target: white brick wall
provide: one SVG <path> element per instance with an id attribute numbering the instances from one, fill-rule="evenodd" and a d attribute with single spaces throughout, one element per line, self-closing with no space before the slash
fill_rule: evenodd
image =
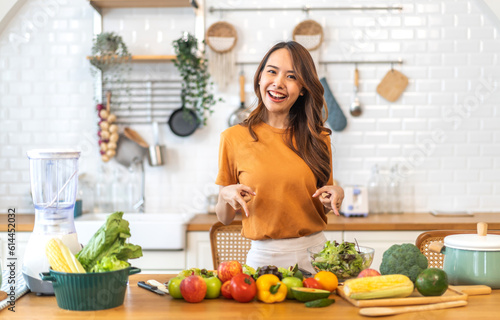
<path id="1" fill-rule="evenodd" d="M 390 65 L 360 65 L 360 98 L 365 112 L 358 118 L 351 117 L 348 112 L 352 97 L 353 65 L 320 65 L 319 74 L 327 77 L 330 87 L 348 119 L 347 130 L 333 134 L 335 177 L 343 184 L 363 184 L 367 182 L 371 166 L 377 162 L 386 173 L 393 163 L 401 163 L 405 174 L 405 210 L 423 212 L 433 209 L 467 209 L 477 211 L 500 211 L 500 104 L 498 54 L 500 47 L 497 29 L 474 0 L 331 1 L 321 0 L 289 0 L 286 7 L 312 6 L 403 5 L 403 12 L 365 11 L 310 11 L 309 16 L 299 11 L 281 11 L 206 13 L 206 27 L 222 19 L 236 26 L 239 40 L 234 50 L 237 61 L 259 61 L 268 48 L 278 40 L 290 40 L 294 26 L 306 18 L 314 19 L 324 26 L 325 39 L 320 49 L 321 60 L 373 60 L 402 58 L 405 64 L 394 67 L 409 77 L 410 83 L 401 98 L 394 103 L 387 102 L 375 92 L 376 86 L 389 69 Z M 5 212 L 9 206 L 16 206 L 19 211 L 30 212 L 28 163 L 25 151 L 37 147 L 76 147 L 82 149 L 81 171 L 98 178 L 101 164 L 96 149 L 96 118 L 92 79 L 86 58 L 91 48 L 93 11 L 86 0 L 29 0 L 0 34 L 0 211 Z M 176 137 L 167 126 L 161 125 L 162 139 L 167 147 L 166 165 L 158 168 L 146 167 L 146 210 L 152 212 L 204 212 L 206 196 L 219 190 L 213 183 L 217 172 L 217 154 L 220 132 L 226 128 L 227 118 L 239 105 L 236 73 L 231 86 L 217 94 L 226 100 L 218 106 L 208 125 L 187 138 Z M 121 33 L 133 54 L 173 54 L 171 43 L 184 31 L 194 31 L 194 14 L 190 8 L 177 9 L 122 9 L 104 10 L 104 30 Z M 283 1 L 206 0 L 206 7 L 283 7 Z M 147 65 L 134 66 L 134 73 L 166 79 L 176 73 L 171 65 Z M 255 65 L 245 65 L 247 105 L 254 101 L 251 85 Z M 153 138 L 150 126 L 133 126 L 151 143 Z M 109 163 L 107 168 L 116 171 L 118 164 Z"/>

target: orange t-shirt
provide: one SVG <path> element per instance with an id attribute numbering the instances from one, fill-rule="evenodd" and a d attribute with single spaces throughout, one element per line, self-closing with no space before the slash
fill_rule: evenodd
<path id="1" fill-rule="evenodd" d="M 318 198 L 313 198 L 312 194 L 317 190 L 315 176 L 304 160 L 288 147 L 283 139 L 284 129 L 273 128 L 264 122 L 253 127 L 259 139 L 256 143 L 251 136 L 247 127 L 236 125 L 225 130 L 221 135 L 219 154 L 219 171 L 216 180 L 216 184 L 223 186 L 240 183 L 249 186 L 256 192 L 256 196 L 248 203 L 249 217 L 243 216 L 243 223 L 242 236 L 254 240 L 295 238 L 309 235 L 324 230 L 326 226 L 327 220 L 324 207 Z M 330 137 L 325 134 L 325 138 L 331 154 Z M 327 184 L 331 185 L 333 180 L 332 173 Z"/>

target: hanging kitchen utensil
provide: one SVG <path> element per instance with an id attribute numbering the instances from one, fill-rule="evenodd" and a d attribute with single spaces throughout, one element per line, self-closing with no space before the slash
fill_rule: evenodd
<path id="1" fill-rule="evenodd" d="M 391 69 L 380 82 L 376 89 L 377 93 L 387 100 L 391 102 L 395 102 L 406 88 L 408 84 L 408 79 L 405 75 L 391 67 Z"/>
<path id="2" fill-rule="evenodd" d="M 130 168 L 132 164 L 138 162 L 142 162 L 143 159 L 146 153 L 147 149 L 142 147 L 137 143 L 130 139 L 124 134 L 120 134 L 119 143 L 118 141 L 116 152 L 115 160 L 119 163 L 128 168 Z"/>
<path id="3" fill-rule="evenodd" d="M 149 146 L 147 142 L 142 138 L 138 132 L 130 128 L 126 127 L 124 130 L 124 135 L 131 140 L 138 144 L 142 147 L 145 148 L 149 148 Z"/>
<path id="4" fill-rule="evenodd" d="M 208 47 L 212 50 L 209 54 L 209 72 L 222 90 L 230 83 L 230 77 L 235 73 L 235 59 L 234 52 L 231 50 L 235 47 L 238 38 L 236 29 L 229 23 L 221 21 L 213 24 L 208 28 L 206 35 L 206 40 Z"/>
<path id="5" fill-rule="evenodd" d="M 319 80 L 323 86 L 324 90 L 324 97 L 327 104 L 328 112 L 328 116 L 327 121 L 331 128 L 335 131 L 342 131 L 347 126 L 347 121 L 345 116 L 332 93 L 330 88 L 325 77 L 324 77 Z"/>
<path id="6" fill-rule="evenodd" d="M 165 149 L 166 149 L 164 145 L 160 145 L 159 140 L 159 129 L 158 122 L 154 121 L 156 122 L 153 122 L 153 131 L 154 145 L 149 146 L 148 161 L 149 165 L 152 166 L 159 166 L 164 164 L 164 159 Z"/>
<path id="7" fill-rule="evenodd" d="M 310 53 L 316 65 L 316 68 L 318 68 L 319 56 L 320 50 L 318 50 L 323 41 L 323 29 L 321 25 L 317 22 L 313 20 L 305 20 L 296 26 L 293 31 L 293 40 L 297 42 L 306 48 Z"/>
<path id="8" fill-rule="evenodd" d="M 181 96 L 182 104 L 181 108 L 174 110 L 170 117 L 168 121 L 169 126 L 173 133 L 179 136 L 184 137 L 193 134 L 198 127 L 200 123 L 200 121 L 195 111 L 191 109 L 185 107 L 185 94 L 183 89 Z"/>
<path id="9" fill-rule="evenodd" d="M 354 96 L 353 101 L 350 107 L 350 114 L 355 117 L 357 117 L 361 115 L 362 111 L 360 102 L 358 97 L 359 83 L 359 72 L 357 66 L 355 67 L 354 80 Z"/>
<path id="10" fill-rule="evenodd" d="M 246 107 L 245 109 L 245 79 L 243 69 L 240 73 L 239 81 L 240 89 L 240 107 L 230 115 L 228 122 L 229 126 L 233 126 L 242 122 L 249 116 L 250 112 Z"/>

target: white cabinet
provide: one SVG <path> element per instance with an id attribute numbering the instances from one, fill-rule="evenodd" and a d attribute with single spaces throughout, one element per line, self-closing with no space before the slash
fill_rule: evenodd
<path id="1" fill-rule="evenodd" d="M 211 270 L 213 269 L 213 264 L 210 241 L 209 232 L 203 231 L 193 231 L 191 232 L 187 232 L 187 242 L 186 265 L 186 269 L 193 268 L 197 268 Z"/>
<path id="2" fill-rule="evenodd" d="M 334 241 L 334 240 L 339 243 L 343 241 L 343 232 L 341 231 L 325 231 L 324 233 L 326 238 L 330 241 Z"/>
<path id="3" fill-rule="evenodd" d="M 128 260 L 132 265 L 141 269 L 141 273 L 150 274 L 176 274 L 185 269 L 186 250 L 143 250 L 143 256 L 137 259 Z"/>
<path id="4" fill-rule="evenodd" d="M 356 240 L 359 245 L 374 248 L 375 252 L 374 259 L 371 266 L 372 269 L 379 270 L 383 254 L 388 248 L 394 244 L 410 243 L 415 244 L 416 239 L 423 231 L 344 231 L 344 241 L 354 242 Z"/>

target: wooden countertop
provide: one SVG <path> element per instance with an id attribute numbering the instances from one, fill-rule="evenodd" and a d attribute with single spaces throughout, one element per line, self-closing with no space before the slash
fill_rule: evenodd
<path id="1" fill-rule="evenodd" d="M 403 213 L 405 214 L 395 215 L 384 214 L 378 215 L 371 215 L 367 217 L 353 217 L 349 218 L 342 216 L 328 215 L 328 220 L 327 231 L 396 231 L 419 230 L 451 229 L 456 230 L 475 230 L 478 222 L 484 222 L 488 223 L 488 229 L 495 230 L 500 230 L 500 213 L 476 213 L 471 217 L 438 217 L 434 216 L 429 213 Z M 217 220 L 216 215 L 200 214 L 194 217 L 190 222 L 187 228 L 188 231 L 208 231 Z M 235 218 L 241 220 L 241 216 Z"/>
<path id="2" fill-rule="evenodd" d="M 377 215 L 371 215 L 367 217 L 353 217 L 349 218 L 342 216 L 328 215 L 328 220 L 327 231 L 397 231 L 420 230 L 450 229 L 457 230 L 475 230 L 477 222 L 484 222 L 488 223 L 488 229 L 493 230 L 500 230 L 500 212 L 492 212 L 490 213 L 476 213 L 471 217 L 438 217 L 434 216 L 429 213 L 406 213 L 398 215 L 391 215 L 387 214 Z M 196 214 L 187 226 L 187 231 L 209 231 L 211 226 L 217 221 L 216 215 L 202 214 Z M 34 223 L 34 214 L 16 214 L 15 218 L 16 228 L 16 232 L 32 232 Z M 6 232 L 8 229 L 8 223 L 7 214 L 0 214 L 0 232 Z M 240 214 L 236 219 L 242 220 Z"/>
<path id="3" fill-rule="evenodd" d="M 169 296 L 161 296 L 138 287 L 136 282 L 154 279 L 164 283 L 173 275 L 157 275 L 137 274 L 130 277 L 124 303 L 122 306 L 106 310 L 94 311 L 71 311 L 60 309 L 57 305 L 55 296 L 37 296 L 31 292 L 18 300 L 15 305 L 15 313 L 5 309 L 0 312 L 0 318 L 11 319 L 37 319 L 41 320 L 48 319 L 54 320 L 71 319 L 105 319 L 109 320 L 138 319 L 169 319 L 204 320 L 219 319 L 223 320 L 246 319 L 262 319 L 285 320 L 293 319 L 342 320 L 368 319 L 358 314 L 360 310 L 334 294 L 329 297 L 337 301 L 331 306 L 323 308 L 306 308 L 304 303 L 292 300 L 274 304 L 267 304 L 255 301 L 248 303 L 241 303 L 223 298 L 208 300 L 193 304 L 180 300 L 173 299 Z M 468 296 L 468 305 L 464 307 L 431 311 L 414 312 L 388 317 L 377 317 L 381 319 L 397 319 L 401 320 L 422 319 L 457 320 L 482 319 L 497 319 L 498 315 L 496 311 L 500 300 L 500 290 L 493 290 L 492 295 Z"/>

